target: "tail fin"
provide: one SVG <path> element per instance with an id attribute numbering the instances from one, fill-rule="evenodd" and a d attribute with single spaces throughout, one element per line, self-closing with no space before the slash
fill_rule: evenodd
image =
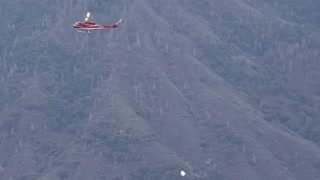
<path id="1" fill-rule="evenodd" d="M 116 24 L 115 22 L 115 25 L 119 25 L 122 21 L 124 19 L 120 19 Z"/>

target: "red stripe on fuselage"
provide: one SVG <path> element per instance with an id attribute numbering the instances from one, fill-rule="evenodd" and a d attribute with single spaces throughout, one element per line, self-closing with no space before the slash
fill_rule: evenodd
<path id="1" fill-rule="evenodd" d="M 97 29 L 111 29 L 119 27 L 116 25 L 102 25 L 98 26 L 100 25 L 96 25 L 94 26 L 87 27 L 79 26 L 74 26 L 75 29 L 92 30 Z"/>

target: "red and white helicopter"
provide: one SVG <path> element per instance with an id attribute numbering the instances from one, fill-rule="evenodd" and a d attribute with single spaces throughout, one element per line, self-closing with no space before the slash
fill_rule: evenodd
<path id="1" fill-rule="evenodd" d="M 117 28 L 122 21 L 122 19 L 120 19 L 117 23 L 110 25 L 101 25 L 97 24 L 94 22 L 89 21 L 90 13 L 91 12 L 87 12 L 87 15 L 84 21 L 79 21 L 73 24 L 73 28 L 74 28 L 79 32 L 85 32 L 89 33 L 91 29 L 92 30 L 105 30 L 110 29 Z"/>

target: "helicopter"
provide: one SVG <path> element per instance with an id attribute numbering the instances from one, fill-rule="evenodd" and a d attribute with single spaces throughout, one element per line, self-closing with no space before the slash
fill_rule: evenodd
<path id="1" fill-rule="evenodd" d="M 96 24 L 95 22 L 89 21 L 89 20 L 91 13 L 89 12 L 87 12 L 86 17 L 84 20 L 85 21 L 77 21 L 77 22 L 73 24 L 73 28 L 77 30 L 79 32 L 85 32 L 89 33 L 92 30 L 106 30 L 113 29 L 119 27 L 119 25 L 122 21 L 122 19 L 120 19 L 117 23 L 110 25 L 106 25 Z"/>

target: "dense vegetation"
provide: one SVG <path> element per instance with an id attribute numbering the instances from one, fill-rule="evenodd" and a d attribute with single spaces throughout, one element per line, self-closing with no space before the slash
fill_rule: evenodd
<path id="1" fill-rule="evenodd" d="M 1 28 L 0 55 L 0 179 L 146 179 L 179 179 L 180 168 L 186 169 L 188 179 L 320 179 L 320 123 L 319 119 L 320 77 L 319 50 L 320 2 L 313 0 L 302 2 L 298 0 L 283 1 L 241 0 L 228 1 L 222 0 L 164 0 L 160 1 L 142 0 L 63 0 L 45 0 L 38 2 L 15 0 L 8 1 L 0 0 L 0 8 L 4 28 Z M 83 17 L 87 11 L 91 12 L 95 21 L 110 24 L 124 17 L 124 22 L 119 29 L 88 33 L 76 33 L 70 25 Z"/>

